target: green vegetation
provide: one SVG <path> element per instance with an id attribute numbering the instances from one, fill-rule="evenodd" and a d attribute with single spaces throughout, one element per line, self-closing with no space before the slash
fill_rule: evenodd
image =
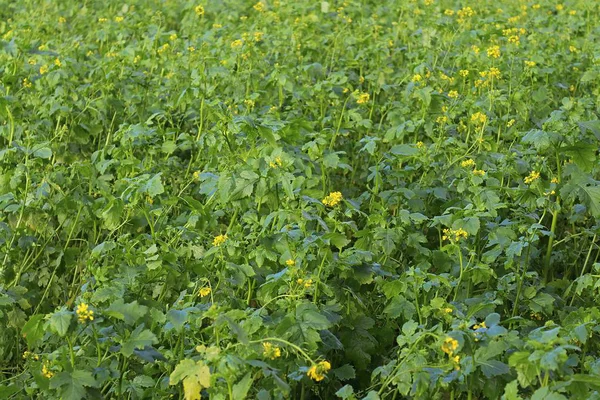
<path id="1" fill-rule="evenodd" d="M 0 0 L 0 379 L 0 399 L 336 399 L 600 399 L 600 225 L 600 166 L 597 159 L 600 136 L 600 3 L 587 0 L 542 1 L 360 0 L 337 1 L 233 0 L 194 2 L 183 0 L 82 1 Z"/>

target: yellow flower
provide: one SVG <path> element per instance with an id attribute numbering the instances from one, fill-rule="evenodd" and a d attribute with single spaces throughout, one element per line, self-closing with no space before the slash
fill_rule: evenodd
<path id="1" fill-rule="evenodd" d="M 215 29 L 219 29 L 222 28 L 222 24 L 215 23 L 211 26 Z"/>
<path id="2" fill-rule="evenodd" d="M 364 104 L 369 102 L 370 97 L 369 93 L 362 93 L 358 96 L 357 103 L 358 104 Z"/>
<path id="3" fill-rule="evenodd" d="M 416 144 L 416 146 L 418 149 L 422 149 L 424 147 L 424 143 L 422 141 L 418 141 Z"/>
<path id="4" fill-rule="evenodd" d="M 470 159 L 468 159 L 461 162 L 461 167 L 463 167 L 465 168 L 474 166 L 475 164 L 474 160 Z"/>
<path id="5" fill-rule="evenodd" d="M 59 58 L 57 58 L 54 60 L 54 64 L 58 67 L 61 67 L 62 65 L 62 64 Z"/>
<path id="6" fill-rule="evenodd" d="M 108 21 L 108 19 L 103 17 L 99 18 L 98 17 L 98 22 L 100 23 L 104 23 Z"/>
<path id="7" fill-rule="evenodd" d="M 205 12 L 204 7 L 201 5 L 197 5 L 194 10 L 197 16 L 203 16 Z"/>
<path id="8" fill-rule="evenodd" d="M 157 52 L 159 55 L 165 52 L 169 49 L 170 46 L 169 43 L 165 43 L 165 44 L 158 48 Z"/>
<path id="9" fill-rule="evenodd" d="M 272 360 L 281 357 L 281 349 L 277 346 L 276 346 L 269 342 L 264 342 L 262 343 L 263 347 L 263 356 Z"/>
<path id="10" fill-rule="evenodd" d="M 556 5 L 556 10 L 558 11 L 562 11 L 564 9 L 564 5 L 563 4 L 560 4 Z"/>
<path id="11" fill-rule="evenodd" d="M 123 21 L 124 19 L 124 17 L 120 16 L 116 16 L 114 19 L 115 22 L 119 23 Z"/>
<path id="12" fill-rule="evenodd" d="M 254 40 L 255 42 L 259 42 L 262 41 L 264 34 L 263 32 L 254 32 Z"/>
<path id="13" fill-rule="evenodd" d="M 48 65 L 44 65 L 40 67 L 39 72 L 41 75 L 46 74 L 49 70 L 49 69 Z"/>
<path id="14" fill-rule="evenodd" d="M 242 40 L 238 39 L 231 43 L 231 48 L 234 49 L 240 48 L 243 44 Z"/>
<path id="15" fill-rule="evenodd" d="M 555 177 L 551 179 L 551 183 L 557 184 L 559 183 L 559 179 L 556 177 Z"/>
<path id="16" fill-rule="evenodd" d="M 569 51 L 572 53 L 577 53 L 578 51 L 578 50 L 575 46 L 571 45 L 570 47 L 569 45 Z"/>
<path id="17" fill-rule="evenodd" d="M 332 192 L 322 200 L 322 203 L 327 206 L 333 207 L 340 203 L 343 198 L 341 192 Z"/>
<path id="18" fill-rule="evenodd" d="M 444 341 L 441 347 L 442 351 L 450 356 L 455 352 L 459 345 L 458 341 L 456 339 L 449 337 L 447 337 Z"/>
<path id="19" fill-rule="evenodd" d="M 309 369 L 307 373 L 309 377 L 317 382 L 321 381 L 325 378 L 325 374 L 331 369 L 331 364 L 327 361 L 322 361 L 317 364 L 312 365 Z"/>
<path id="20" fill-rule="evenodd" d="M 33 85 L 32 84 L 28 79 L 29 78 L 24 78 L 22 82 L 23 87 L 28 88 L 29 88 Z"/>
<path id="21" fill-rule="evenodd" d="M 199 290 L 199 296 L 201 297 L 205 297 L 209 295 L 212 291 L 212 289 L 211 288 L 207 286 L 208 287 L 204 287 Z"/>
<path id="22" fill-rule="evenodd" d="M 524 183 L 526 184 L 530 184 L 540 178 L 540 173 L 536 171 L 531 171 L 529 175 L 524 179 Z"/>
<path id="23" fill-rule="evenodd" d="M 257 2 L 253 7 L 256 11 L 263 12 L 265 10 L 265 6 L 264 3 L 260 2 Z"/>
<path id="24" fill-rule="evenodd" d="M 469 71 L 467 70 L 460 70 L 459 73 L 459 75 L 463 77 L 467 77 L 469 75 Z"/>
<path id="25" fill-rule="evenodd" d="M 49 379 L 53 377 L 54 376 L 54 372 L 51 371 L 46 363 L 44 363 L 42 367 L 42 374 L 45 378 Z"/>
<path id="26" fill-rule="evenodd" d="M 89 309 L 89 306 L 85 303 L 81 303 L 77 306 L 76 311 L 78 318 L 79 323 L 84 323 L 89 320 L 89 321 L 93 321 L 94 320 L 93 311 Z"/>
<path id="27" fill-rule="evenodd" d="M 485 175 L 485 171 L 483 170 L 474 169 L 473 172 L 474 175 L 479 176 L 483 176 Z"/>
<path id="28" fill-rule="evenodd" d="M 309 289 L 312 285 L 313 284 L 313 280 L 311 279 L 306 279 L 308 280 L 304 281 L 304 287 L 305 289 Z"/>
<path id="29" fill-rule="evenodd" d="M 474 330 L 480 329 L 483 328 L 483 329 L 487 328 L 485 321 L 480 324 L 476 324 L 471 328 Z"/>
<path id="30" fill-rule="evenodd" d="M 517 35 L 513 35 L 508 38 L 508 42 L 514 44 L 518 46 L 520 43 L 520 37 Z"/>
<path id="31" fill-rule="evenodd" d="M 65 18 L 61 16 L 61 17 L 58 18 L 58 22 L 59 24 L 63 24 L 66 23 L 66 18 Z"/>
<path id="32" fill-rule="evenodd" d="M 415 82 L 421 82 L 422 80 L 422 76 L 419 74 L 414 74 L 412 78 L 412 81 Z"/>
<path id="33" fill-rule="evenodd" d="M 217 236 L 213 239 L 213 246 L 219 246 L 224 243 L 228 238 L 226 234 L 222 234 Z"/>
<path id="34" fill-rule="evenodd" d="M 454 11 L 450 9 L 446 9 L 444 12 L 444 13 L 446 16 L 450 16 L 454 15 Z"/>
<path id="35" fill-rule="evenodd" d="M 496 45 L 487 48 L 486 52 L 488 57 L 495 58 L 499 58 L 501 53 L 500 51 L 500 47 Z"/>
<path id="36" fill-rule="evenodd" d="M 487 116 L 479 111 L 471 116 L 471 122 L 482 125 L 486 123 L 487 121 Z"/>
<path id="37" fill-rule="evenodd" d="M 449 307 L 445 308 L 442 310 L 446 313 L 452 313 L 453 311 L 453 309 Z"/>
<path id="38" fill-rule="evenodd" d="M 178 37 L 176 33 L 174 33 L 170 35 L 169 38 L 170 41 L 175 41 L 177 38 Z"/>
<path id="39" fill-rule="evenodd" d="M 479 46 L 473 45 L 472 44 L 471 49 L 475 54 L 479 54 L 480 50 Z"/>
<path id="40" fill-rule="evenodd" d="M 446 116 L 438 116 L 436 119 L 436 123 L 440 124 L 444 124 L 444 123 L 448 122 L 448 117 Z"/>
<path id="41" fill-rule="evenodd" d="M 455 370 L 460 370 L 460 364 L 459 366 L 460 361 L 460 357 L 461 356 L 457 355 L 451 358 L 451 359 L 454 364 L 455 364 L 454 366 Z"/>
<path id="42" fill-rule="evenodd" d="M 456 90 L 452 90 L 448 92 L 448 97 L 451 98 L 455 99 L 456 98 L 459 96 L 458 92 Z"/>
<path id="43" fill-rule="evenodd" d="M 281 157 L 277 156 L 274 160 L 269 163 L 269 165 L 271 168 L 275 168 L 280 167 L 283 165 L 283 161 L 282 161 Z"/>
<path id="44" fill-rule="evenodd" d="M 285 264 L 289 267 L 291 267 L 295 265 L 296 264 L 295 260 L 291 259 L 287 259 L 289 260 L 286 260 Z"/>
<path id="45" fill-rule="evenodd" d="M 461 239 L 466 239 L 468 236 L 468 234 L 464 229 L 460 228 L 456 230 L 452 229 L 444 229 L 443 231 L 444 235 L 442 237 L 443 240 L 449 240 L 454 242 L 458 242 Z"/>

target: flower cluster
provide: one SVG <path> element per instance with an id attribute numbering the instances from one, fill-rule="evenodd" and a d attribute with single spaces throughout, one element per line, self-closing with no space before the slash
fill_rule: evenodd
<path id="1" fill-rule="evenodd" d="M 456 339 L 449 337 L 447 337 L 444 341 L 441 347 L 441 350 L 449 356 L 452 356 L 454 352 L 458 349 L 459 343 Z"/>
<path id="2" fill-rule="evenodd" d="M 210 287 L 206 286 L 199 290 L 199 296 L 201 297 L 205 297 L 209 295 L 212 291 L 212 290 Z"/>
<path id="3" fill-rule="evenodd" d="M 269 162 L 269 166 L 272 168 L 277 168 L 282 166 L 283 164 L 281 157 L 277 156 L 273 161 Z"/>
<path id="4" fill-rule="evenodd" d="M 501 53 L 500 51 L 500 47 L 496 45 L 495 45 L 488 48 L 487 48 L 486 52 L 488 57 L 493 58 L 495 59 L 500 57 Z"/>
<path id="5" fill-rule="evenodd" d="M 48 364 L 44 363 L 42 367 L 42 374 L 45 378 L 49 379 L 53 377 L 54 376 L 54 372 L 50 370 Z"/>
<path id="6" fill-rule="evenodd" d="M 327 206 L 333 207 L 339 204 L 343 198 L 341 192 L 332 192 L 322 200 L 322 203 Z"/>
<path id="7" fill-rule="evenodd" d="M 369 93 L 362 93 L 360 94 L 359 95 L 357 101 L 356 100 L 357 104 L 365 104 L 369 102 L 370 98 L 370 97 Z"/>
<path id="8" fill-rule="evenodd" d="M 223 244 L 227 239 L 228 238 L 226 234 L 222 234 L 217 236 L 213 239 L 212 245 L 213 243 L 213 246 L 219 246 Z"/>
<path id="9" fill-rule="evenodd" d="M 85 303 L 81 303 L 77 306 L 76 311 L 78 318 L 79 323 L 84 323 L 89 320 L 89 321 L 93 321 L 94 319 L 94 312 L 88 308 L 90 307 Z"/>
<path id="10" fill-rule="evenodd" d="M 464 229 L 460 228 L 456 230 L 452 229 L 444 229 L 443 231 L 444 235 L 442 237 L 443 240 L 449 240 L 455 242 L 457 242 L 462 239 L 466 239 L 468 236 L 468 234 Z"/>
<path id="11" fill-rule="evenodd" d="M 331 369 L 331 364 L 327 361 L 322 361 L 312 365 L 309 369 L 307 373 L 309 377 L 317 382 L 321 381 L 325 378 L 325 374 Z"/>
<path id="12" fill-rule="evenodd" d="M 487 115 L 483 113 L 479 112 L 476 112 L 476 113 L 472 115 L 470 119 L 471 121 L 472 122 L 476 124 L 481 125 L 485 124 L 487 121 Z"/>
<path id="13" fill-rule="evenodd" d="M 281 357 L 281 349 L 277 346 L 276 346 L 269 342 L 264 342 L 262 343 L 263 347 L 263 356 L 272 360 Z"/>
<path id="14" fill-rule="evenodd" d="M 535 181 L 540 178 L 540 173 L 536 171 L 531 171 L 529 175 L 524 179 L 524 183 L 529 185 Z"/>

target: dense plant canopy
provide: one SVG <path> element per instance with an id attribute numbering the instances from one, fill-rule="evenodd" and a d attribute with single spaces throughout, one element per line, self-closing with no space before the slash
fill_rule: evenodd
<path id="1" fill-rule="evenodd" d="M 81 1 L 0 0 L 0 399 L 287 399 L 600 399 L 600 246 L 600 166 L 597 159 L 600 136 L 600 3 L 586 0 L 542 1 L 369 0 L 325 1 L 261 0 L 186 1 L 182 0 Z"/>

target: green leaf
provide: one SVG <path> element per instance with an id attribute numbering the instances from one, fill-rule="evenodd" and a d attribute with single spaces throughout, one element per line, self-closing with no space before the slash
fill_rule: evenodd
<path id="1" fill-rule="evenodd" d="M 296 309 L 296 317 L 300 324 L 305 327 L 309 327 L 317 330 L 328 329 L 331 325 L 328 319 L 319 312 L 316 306 L 312 303 L 304 303 L 298 305 Z"/>
<path id="2" fill-rule="evenodd" d="M 532 129 L 523 136 L 522 142 L 528 144 L 533 144 L 537 151 L 542 151 L 548 149 L 552 143 L 552 138 L 550 134 L 544 131 L 536 129 Z"/>
<path id="3" fill-rule="evenodd" d="M 354 394 L 353 387 L 350 385 L 345 385 L 336 392 L 336 396 L 344 400 L 349 399 Z"/>
<path id="4" fill-rule="evenodd" d="M 178 331 L 181 330 L 186 322 L 188 313 L 184 310 L 171 309 L 167 313 L 166 317 L 168 322 L 169 322 L 173 325 L 174 329 Z"/>
<path id="5" fill-rule="evenodd" d="M 59 373 L 50 380 L 50 388 L 54 389 L 61 388 L 61 399 L 66 400 L 79 400 L 87 396 L 85 387 L 96 387 L 97 383 L 90 372 L 80 370 L 76 370 L 71 373 L 64 371 Z"/>
<path id="6" fill-rule="evenodd" d="M 123 299 L 117 299 L 103 312 L 107 315 L 121 320 L 124 320 L 126 324 L 131 325 L 135 324 L 139 318 L 143 317 L 148 312 L 148 307 L 139 304 L 135 301 L 131 303 L 125 304 L 124 303 Z"/>
<path id="7" fill-rule="evenodd" d="M 35 149 L 33 153 L 34 157 L 45 159 L 48 159 L 52 157 L 52 153 L 53 154 L 51 149 L 47 147 L 42 147 L 42 148 Z"/>
<path id="8" fill-rule="evenodd" d="M 402 145 L 397 145 L 393 146 L 390 150 L 391 153 L 397 156 L 413 156 L 419 153 L 419 149 L 412 145 L 404 144 L 400 144 Z"/>
<path id="9" fill-rule="evenodd" d="M 63 338 L 67 332 L 73 315 L 72 312 L 64 308 L 52 314 L 44 326 L 49 328 Z"/>
<path id="10" fill-rule="evenodd" d="M 488 360 L 486 361 L 477 363 L 481 366 L 480 367 L 482 372 L 488 379 L 496 376 L 501 375 L 508 374 L 510 370 L 509 366 L 501 361 L 493 360 Z"/>
<path id="11" fill-rule="evenodd" d="M 253 382 L 252 373 L 248 372 L 238 383 L 234 384 L 232 390 L 233 398 L 242 400 L 246 398 L 248 392 Z"/>
<path id="12" fill-rule="evenodd" d="M 597 147 L 589 143 L 579 142 L 572 146 L 564 147 L 563 146 L 560 150 L 564 152 L 570 156 L 573 160 L 582 170 L 587 172 L 591 171 L 595 164 L 597 159 L 596 157 Z"/>
<path id="13" fill-rule="evenodd" d="M 600 186 L 580 186 L 581 190 L 583 194 L 583 200 L 590 212 L 590 214 L 596 218 L 600 218 Z"/>
<path id="14" fill-rule="evenodd" d="M 147 329 L 143 329 L 143 324 L 134 330 L 126 341 L 122 343 L 121 353 L 129 358 L 133 353 L 134 349 L 142 349 L 146 346 L 149 346 L 153 344 L 158 342 L 157 338 L 151 331 Z"/>
<path id="15" fill-rule="evenodd" d="M 504 396 L 503 394 L 502 400 L 522 400 L 522 397 L 519 396 L 518 391 L 518 381 L 516 380 L 511 381 L 513 382 L 508 383 L 505 387 Z"/>
<path id="16" fill-rule="evenodd" d="M 210 380 L 211 376 L 209 367 L 205 365 L 203 360 L 195 361 L 188 359 L 183 359 L 171 374 L 169 378 L 169 385 L 175 385 L 182 381 L 183 381 L 184 391 L 184 400 L 200 400 L 202 395 L 200 395 L 202 388 L 210 388 Z"/>
<path id="17" fill-rule="evenodd" d="M 153 177 L 149 179 L 143 187 L 143 191 L 148 194 L 152 198 L 158 195 L 164 193 L 164 187 L 161 181 L 161 173 L 157 173 Z"/>
<path id="18" fill-rule="evenodd" d="M 346 364 L 342 366 L 333 370 L 332 371 L 332 372 L 338 379 L 342 381 L 346 381 L 351 379 L 355 379 L 356 375 L 355 370 L 353 366 L 349 364 Z"/>
<path id="19" fill-rule="evenodd" d="M 552 392 L 550 388 L 546 386 L 547 387 L 542 387 L 535 391 L 532 396 L 530 400 L 567 400 L 567 398 L 561 394 L 554 392 Z"/>
<path id="20" fill-rule="evenodd" d="M 336 247 L 341 252 L 342 248 L 350 243 L 350 240 L 347 239 L 346 236 L 338 232 L 330 232 L 323 235 L 323 239 L 327 240 Z"/>
<path id="21" fill-rule="evenodd" d="M 44 315 L 33 315 L 29 320 L 23 327 L 21 332 L 23 336 L 27 341 L 28 347 L 32 347 L 43 337 L 44 331 Z"/>

